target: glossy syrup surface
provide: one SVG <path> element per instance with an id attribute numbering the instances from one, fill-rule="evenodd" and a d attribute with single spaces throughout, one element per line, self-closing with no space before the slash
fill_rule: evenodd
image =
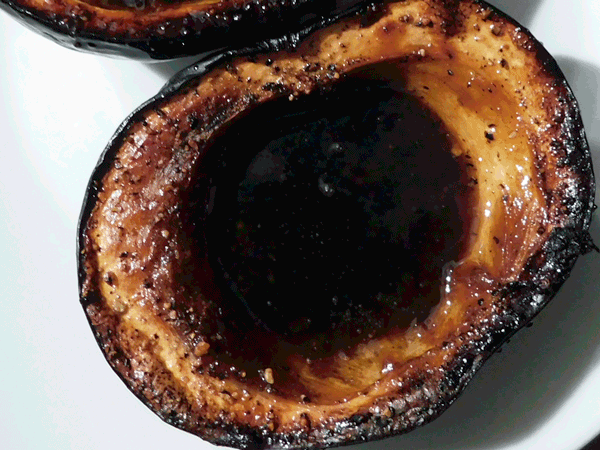
<path id="1" fill-rule="evenodd" d="M 206 232 L 209 257 L 225 297 L 240 303 L 257 324 L 299 346 L 310 340 L 311 351 L 329 353 L 356 340 L 372 336 L 392 327 L 405 327 L 415 320 L 424 320 L 439 300 L 440 278 L 444 264 L 458 258 L 464 222 L 460 209 L 466 195 L 460 162 L 451 155 L 449 137 L 440 120 L 417 99 L 388 82 L 351 78 L 336 84 L 335 89 L 311 94 L 294 101 L 284 98 L 271 102 L 234 123 L 213 145 L 218 146 L 211 198 Z M 345 336 L 342 344 L 335 336 Z"/>
<path id="2" fill-rule="evenodd" d="M 84 2 L 96 7 L 113 10 L 126 10 L 144 12 L 152 12 L 161 9 L 166 9 L 174 7 L 184 3 L 190 3 L 194 0 L 87 0 Z"/>

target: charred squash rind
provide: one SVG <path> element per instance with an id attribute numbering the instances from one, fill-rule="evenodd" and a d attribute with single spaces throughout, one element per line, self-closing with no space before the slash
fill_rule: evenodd
<path id="1" fill-rule="evenodd" d="M 385 6 L 301 39 L 295 51 L 265 46 L 217 56 L 182 73 L 154 99 L 131 116 L 118 131 L 92 177 L 82 212 L 79 235 L 81 300 L 98 341 L 113 368 L 135 394 L 165 421 L 217 444 L 241 448 L 320 448 L 377 439 L 406 432 L 436 418 L 455 400 L 478 369 L 503 342 L 532 319 L 556 293 L 568 275 L 577 257 L 594 247 L 588 232 L 593 208 L 594 183 L 590 154 L 575 99 L 555 62 L 532 36 L 510 19 L 484 3 L 466 0 L 453 2 L 411 0 Z M 456 60 L 463 57 L 453 46 L 472 38 L 473 33 L 485 41 L 485 60 L 479 53 L 472 58 L 480 62 L 471 69 L 485 77 L 487 68 L 526 80 L 518 97 L 522 104 L 514 111 L 528 118 L 523 128 L 527 136 L 517 150 L 533 158 L 530 169 L 544 215 L 543 228 L 531 219 L 528 224 L 539 229 L 522 244 L 531 250 L 520 257 L 517 275 L 499 274 L 478 300 L 478 296 L 459 297 L 447 311 L 460 311 L 458 324 L 445 330 L 432 311 L 433 322 L 439 325 L 428 350 L 407 361 L 397 361 L 392 370 L 345 402 L 304 403 L 280 397 L 276 384 L 274 390 L 265 383 L 246 387 L 251 393 L 245 408 L 258 408 L 258 398 L 272 406 L 253 422 L 244 420 L 234 407 L 218 409 L 210 396 L 193 398 L 183 379 L 162 364 L 154 344 L 121 320 L 136 303 L 126 296 L 128 279 L 117 268 L 118 276 L 103 267 L 106 252 L 115 252 L 126 239 L 128 230 L 116 231 L 140 210 L 130 208 L 126 214 L 116 209 L 131 205 L 113 202 L 115 211 L 105 208 L 116 189 L 140 193 L 151 186 L 159 172 L 178 179 L 179 196 L 164 208 L 175 215 L 185 206 L 175 200 L 185 198 L 186 172 L 195 166 L 202 144 L 234 114 L 251 109 L 275 96 L 301 95 L 323 85 L 330 85 L 353 69 L 388 56 L 396 60 L 408 83 L 430 64 L 442 87 L 457 86 Z M 198 379 L 222 402 L 242 381 L 234 376 L 223 380 L 200 374 Z M 509 223 L 518 208 L 507 192 L 497 213 Z M 409 35 L 433 46 L 415 46 L 402 52 L 391 45 Z M 141 225 L 128 233 L 147 232 L 147 245 L 163 246 L 159 233 Z M 177 315 L 168 326 L 184 343 L 185 320 Z M 496 237 L 507 259 L 513 254 L 509 234 Z M 136 143 L 135 132 L 157 142 L 165 140 L 165 148 Z M 456 276 L 470 277 L 477 266 L 466 259 Z M 158 160 L 171 154 L 174 149 L 181 166 L 160 165 Z M 485 91 L 498 85 L 473 78 L 473 86 Z M 200 86 L 207 86 L 212 79 L 212 97 L 202 97 Z M 203 110 L 193 109 L 195 98 L 202 98 Z M 381 338 L 375 343 L 382 352 L 387 350 Z M 108 286 L 123 296 L 120 304 Z M 177 239 L 176 228 L 169 228 L 171 239 Z M 140 165 L 129 157 L 139 152 Z M 107 243 L 115 249 L 101 247 L 100 241 Z M 107 212 L 115 226 L 108 226 Z M 102 232 L 114 236 L 103 240 Z M 204 315 L 198 321 L 215 319 Z M 326 46 L 330 38 L 338 44 Z M 200 137 L 195 145 L 190 136 Z M 520 63 L 527 71 L 516 70 Z M 517 187 L 526 179 L 518 178 Z M 424 325 L 419 331 L 429 333 Z M 331 364 L 342 364 L 333 358 Z"/>
<path id="2" fill-rule="evenodd" d="M 139 59 L 149 59 L 162 60 L 197 54 L 217 49 L 234 48 L 282 36 L 328 20 L 328 16 L 337 14 L 360 2 L 351 0 L 341 9 L 335 0 L 245 0 L 238 2 L 230 0 L 215 2 L 184 2 L 178 6 L 166 6 L 154 11 L 139 11 L 129 8 L 109 9 L 75 0 L 0 0 L 0 7 L 25 25 L 63 46 L 83 51 Z"/>

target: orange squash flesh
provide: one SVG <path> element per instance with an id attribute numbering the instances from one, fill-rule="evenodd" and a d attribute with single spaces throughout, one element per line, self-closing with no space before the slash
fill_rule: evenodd
<path id="1" fill-rule="evenodd" d="M 594 183 L 589 153 L 575 101 L 555 62 L 523 28 L 489 6 L 477 1 L 410 0 L 390 3 L 307 35 L 295 49 L 229 54 L 204 66 L 201 76 L 179 77 L 175 86 L 137 111 L 116 135 L 93 176 L 81 223 L 81 296 L 88 318 L 107 359 L 133 392 L 166 421 L 214 443 L 241 448 L 319 448 L 378 438 L 405 432 L 436 418 L 451 404 L 484 361 L 510 336 L 538 313 L 565 280 L 576 258 L 593 247 L 588 232 L 593 202 Z M 326 95 L 349 80 L 357 83 L 381 80 L 398 95 L 413 98 L 441 122 L 448 148 L 439 150 L 462 167 L 461 188 L 455 192 L 462 225 L 454 260 L 447 260 L 432 283 L 439 291 L 425 317 L 418 317 L 412 306 L 398 313 L 392 308 L 372 322 L 363 318 L 375 308 L 364 298 L 359 314 L 338 327 L 295 338 L 256 323 L 244 308 L 229 299 L 207 250 L 219 236 L 207 232 L 215 167 L 211 156 L 219 152 L 227 133 L 272 102 L 288 102 L 290 110 L 312 96 Z M 246 137 L 248 147 L 270 128 L 267 124 Z M 413 297 L 411 305 L 429 300 Z"/>

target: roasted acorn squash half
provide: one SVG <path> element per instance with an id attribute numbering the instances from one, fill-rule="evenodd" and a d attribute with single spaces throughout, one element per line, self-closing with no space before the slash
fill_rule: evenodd
<path id="1" fill-rule="evenodd" d="M 284 49 L 271 42 L 256 49 L 218 55 L 181 73 L 156 97 L 132 115 L 112 139 L 92 178 L 81 219 L 79 235 L 81 300 L 96 337 L 110 364 L 133 392 L 165 421 L 217 444 L 241 448 L 321 448 L 401 434 L 432 420 L 449 407 L 482 364 L 505 340 L 534 317 L 564 282 L 578 256 L 593 247 L 588 231 L 593 207 L 594 182 L 590 157 L 576 102 L 554 60 L 526 30 L 493 8 L 479 1 L 410 0 L 386 3 L 297 38 L 298 46 Z"/>
<path id="2" fill-rule="evenodd" d="M 64 46 L 84 51 L 142 59 L 169 59 L 234 46 L 244 46 L 321 23 L 342 10 L 361 0 L 342 0 L 343 8 L 338 4 L 338 0 L 123 0 L 0 0 L 0 7 L 32 29 Z"/>

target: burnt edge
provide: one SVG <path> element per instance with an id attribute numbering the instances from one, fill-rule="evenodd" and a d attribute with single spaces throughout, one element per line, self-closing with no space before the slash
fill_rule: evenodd
<path id="1" fill-rule="evenodd" d="M 242 5 L 235 2 L 222 2 L 222 6 L 212 6 L 212 11 L 199 10 L 179 17 L 167 16 L 160 18 L 131 35 L 124 32 L 113 34 L 106 30 L 92 29 L 86 24 L 95 14 L 84 8 L 80 15 L 76 13 L 49 13 L 22 5 L 18 0 L 0 0 L 0 8 L 30 29 L 65 47 L 81 51 L 142 60 L 168 60 L 180 57 L 197 55 L 214 50 L 241 47 L 240 42 L 247 41 L 243 46 L 252 45 L 270 39 L 282 39 L 308 27 L 324 26 L 333 18 L 339 18 L 350 10 L 360 7 L 369 0 L 251 0 Z M 67 9 L 69 0 L 63 0 Z M 127 21 L 118 19 L 113 22 Z M 106 29 L 110 28 L 107 20 Z"/>
<path id="2" fill-rule="evenodd" d="M 194 433 L 215 444 L 250 450 L 334 447 L 381 439 L 408 432 L 437 418 L 458 398 L 483 363 L 511 337 L 533 319 L 556 294 L 567 278 L 578 257 L 596 248 L 589 233 L 594 204 L 595 184 L 591 156 L 577 102 L 562 72 L 553 58 L 533 36 L 513 19 L 481 0 L 469 0 L 490 12 L 487 20 L 505 20 L 519 27 L 521 47 L 533 53 L 545 74 L 553 80 L 561 92 L 557 97 L 564 109 L 561 125 L 561 136 L 565 142 L 562 160 L 574 173 L 579 183 L 577 192 L 560 192 L 569 222 L 562 228 L 555 229 L 539 251 L 529 259 L 526 270 L 520 280 L 504 287 L 500 293 L 502 311 L 494 319 L 493 324 L 480 330 L 483 335 L 477 340 L 461 346 L 452 362 L 444 367 L 444 377 L 414 379 L 411 386 L 419 400 L 410 405 L 402 404 L 402 399 L 388 402 L 394 413 L 391 417 L 371 413 L 359 414 L 330 426 L 299 433 L 280 434 L 225 422 L 213 423 L 186 422 L 183 418 L 154 408 L 149 400 L 138 392 L 110 361 L 110 365 L 131 391 L 162 420 L 177 428 Z M 236 57 L 279 50 L 297 45 L 310 31 L 304 31 L 284 39 L 267 41 L 253 47 L 213 54 L 175 75 L 155 97 L 144 104 L 123 122 L 104 151 L 88 185 L 79 222 L 78 239 L 78 262 L 80 289 L 86 277 L 84 246 L 87 224 L 101 186 L 101 180 L 111 164 L 111 158 L 131 125 L 156 103 L 167 99 L 198 77 Z M 84 308 L 102 299 L 93 291 L 80 298 Z M 110 345 L 92 326 L 98 344 L 103 351 Z M 337 21 L 340 17 L 327 19 L 327 24 Z"/>

